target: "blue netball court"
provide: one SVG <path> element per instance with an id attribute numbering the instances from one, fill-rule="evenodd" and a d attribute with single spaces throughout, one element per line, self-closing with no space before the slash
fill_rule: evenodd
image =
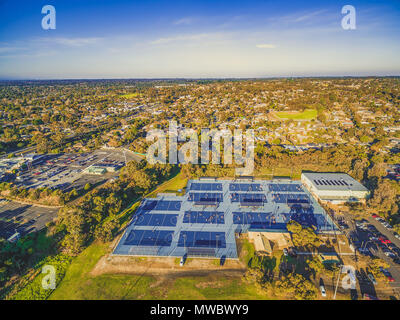
<path id="1" fill-rule="evenodd" d="M 319 233 L 330 233 L 337 230 L 336 226 L 323 209 L 299 181 L 283 180 L 254 180 L 250 179 L 232 180 L 219 180 L 212 178 L 204 179 L 188 181 L 187 191 L 184 196 L 167 195 L 163 194 L 151 199 L 144 199 L 113 252 L 114 255 L 154 256 L 179 257 L 185 256 L 237 259 L 237 252 L 235 234 L 251 231 L 264 232 L 287 232 L 286 226 L 289 221 L 294 220 L 305 226 L 311 227 Z"/>

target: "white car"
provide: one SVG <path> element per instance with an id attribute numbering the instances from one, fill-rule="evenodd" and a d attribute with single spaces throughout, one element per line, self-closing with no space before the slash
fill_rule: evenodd
<path id="1" fill-rule="evenodd" d="M 384 254 L 388 257 L 395 257 L 396 256 L 393 252 L 389 251 L 384 251 Z"/>
<path id="2" fill-rule="evenodd" d="M 326 291 L 324 285 L 321 285 L 320 287 L 321 295 L 324 297 L 326 297 Z"/>
<path id="3" fill-rule="evenodd" d="M 394 237 L 400 240 L 400 236 L 397 232 L 396 234 L 395 232 Z"/>

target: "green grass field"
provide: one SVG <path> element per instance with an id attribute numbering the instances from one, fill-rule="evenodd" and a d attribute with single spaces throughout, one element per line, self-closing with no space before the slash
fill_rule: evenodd
<path id="1" fill-rule="evenodd" d="M 204 277 L 193 277 L 189 278 L 185 278 L 177 279 L 167 293 L 167 299 L 187 300 L 189 299 L 201 300 L 203 299 L 228 300 L 265 299 L 271 299 L 268 295 L 252 285 L 244 283 L 241 279 L 232 279 L 221 277 L 217 279 Z"/>
<path id="2" fill-rule="evenodd" d="M 241 278 L 235 277 L 223 277 L 212 274 L 210 276 L 188 277 L 183 277 L 160 279 L 159 277 L 117 274 L 105 274 L 97 276 L 90 275 L 90 272 L 94 267 L 100 258 L 108 252 L 109 245 L 99 244 L 92 244 L 77 257 L 72 262 L 67 271 L 63 280 L 50 297 L 51 300 L 76 300 L 80 299 L 93 300 L 98 299 L 119 300 L 144 299 L 148 300 L 157 299 L 163 300 L 180 299 L 272 299 L 267 294 L 253 285 L 243 282 Z M 248 261 L 254 252 L 254 248 L 249 242 L 244 242 L 245 252 L 244 259 Z"/>
<path id="3" fill-rule="evenodd" d="M 274 113 L 278 118 L 288 120 L 290 119 L 295 120 L 311 120 L 316 118 L 317 116 L 317 110 L 315 109 L 308 109 L 303 112 L 276 112 Z"/>
<path id="4" fill-rule="evenodd" d="M 130 93 L 128 94 L 120 95 L 121 98 L 127 98 L 125 99 L 134 98 L 140 95 L 139 94 L 139 93 Z"/>
<path id="5" fill-rule="evenodd" d="M 183 177 L 181 173 L 178 173 L 175 177 L 167 181 L 159 186 L 159 187 L 145 197 L 156 197 L 158 193 L 176 193 L 179 195 L 183 195 L 188 181 L 187 179 Z M 181 194 L 180 192 L 179 194 L 178 190 L 182 190 Z"/>
<path id="6" fill-rule="evenodd" d="M 51 300 L 83 300 L 87 299 L 91 300 L 118 299 L 122 300 L 127 299 L 151 299 L 152 292 L 149 288 L 150 284 L 154 282 L 155 278 L 149 277 L 118 275 L 102 275 L 94 277 L 89 274 L 98 261 L 107 251 L 107 245 L 92 244 L 77 257 L 72 263 L 68 269 L 66 274 L 63 280 L 50 297 Z"/>
<path id="7" fill-rule="evenodd" d="M 89 273 L 99 259 L 106 251 L 105 246 L 94 244 L 88 248 L 72 262 L 64 278 L 58 288 L 54 291 L 50 297 L 51 300 L 78 300 L 82 299 L 89 300 L 129 300 L 144 299 L 149 300 L 158 299 L 162 300 L 181 299 L 268 299 L 267 294 L 261 291 L 252 285 L 244 283 L 240 278 L 208 277 L 185 277 L 158 282 L 156 278 L 150 276 L 146 276 L 115 274 L 108 274 L 97 276 L 91 276 Z"/>
<path id="8" fill-rule="evenodd" d="M 274 177 L 290 177 L 295 180 L 300 180 L 301 178 L 301 173 L 302 173 L 301 169 L 294 169 L 286 167 L 275 167 L 273 171 L 271 169 L 267 168 L 261 168 L 253 175 L 255 176 L 264 179 L 271 179 Z"/>

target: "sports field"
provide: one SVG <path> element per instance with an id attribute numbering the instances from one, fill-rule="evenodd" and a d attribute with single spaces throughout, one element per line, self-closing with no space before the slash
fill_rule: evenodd
<path id="1" fill-rule="evenodd" d="M 128 99 L 130 98 L 134 98 L 140 95 L 138 94 L 140 93 L 128 93 L 130 94 L 125 94 L 120 96 L 120 97 Z"/>
<path id="2" fill-rule="evenodd" d="M 283 120 L 291 120 L 289 119 L 296 120 L 311 120 L 316 118 L 317 116 L 317 110 L 315 109 L 308 109 L 302 112 L 293 111 L 285 112 L 274 112 L 274 115 Z"/>

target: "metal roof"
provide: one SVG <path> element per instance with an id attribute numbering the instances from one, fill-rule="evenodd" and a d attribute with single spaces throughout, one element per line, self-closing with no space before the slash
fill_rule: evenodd
<path id="1" fill-rule="evenodd" d="M 322 191 L 330 190 L 343 191 L 367 191 L 369 190 L 356 180 L 347 174 L 343 173 L 302 173 L 302 175 L 308 179 L 312 184 L 315 189 Z"/>

